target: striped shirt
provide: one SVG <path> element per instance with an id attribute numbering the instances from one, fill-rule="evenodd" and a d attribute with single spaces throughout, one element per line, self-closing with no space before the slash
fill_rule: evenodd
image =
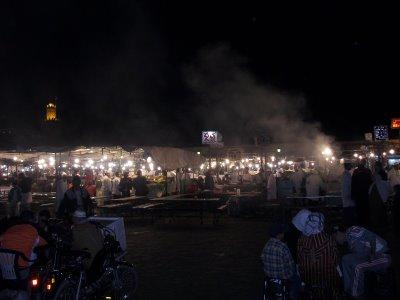
<path id="1" fill-rule="evenodd" d="M 321 233 L 308 236 L 302 235 L 298 241 L 298 261 L 300 274 L 303 281 L 309 285 L 315 285 L 321 287 L 330 287 L 332 288 L 337 287 L 339 280 L 336 268 L 338 260 L 337 249 L 335 241 L 333 237 L 329 237 L 325 232 L 321 232 Z"/>

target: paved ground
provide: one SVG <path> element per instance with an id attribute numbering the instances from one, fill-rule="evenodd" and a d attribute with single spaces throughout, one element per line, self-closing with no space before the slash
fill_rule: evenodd
<path id="1" fill-rule="evenodd" d="M 260 299 L 263 280 L 263 273 L 261 268 L 260 255 L 267 238 L 267 231 L 268 223 L 260 220 L 225 219 L 223 224 L 217 227 L 194 224 L 198 221 L 181 223 L 177 225 L 145 226 L 141 225 L 127 224 L 128 260 L 137 266 L 139 277 L 139 286 L 136 295 L 138 299 Z"/>

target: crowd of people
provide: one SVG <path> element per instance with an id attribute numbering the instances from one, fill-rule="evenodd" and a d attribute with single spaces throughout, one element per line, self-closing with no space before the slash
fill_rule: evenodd
<path id="1" fill-rule="evenodd" d="M 344 292 L 349 296 L 356 299 L 365 294 L 364 280 L 368 272 L 385 273 L 391 263 L 391 257 L 388 253 L 387 242 L 375 233 L 361 226 L 356 225 L 348 227 L 344 232 L 338 231 L 331 235 L 325 228 L 325 222 L 323 214 L 303 209 L 293 218 L 289 227 L 284 224 L 273 224 L 270 229 L 270 238 L 263 249 L 261 257 L 267 279 L 277 279 L 282 280 L 288 289 L 290 299 L 298 299 L 301 291 L 311 293 L 313 298 L 320 299 L 326 297 L 330 299 L 339 298 L 343 287 Z M 348 245 L 341 258 L 338 249 L 343 244 Z"/>
<path id="2" fill-rule="evenodd" d="M 388 220 L 387 211 L 387 206 L 390 196 L 393 200 L 393 215 L 399 217 L 400 185 L 399 164 L 392 166 L 387 174 L 381 162 L 377 161 L 372 165 L 372 170 L 368 168 L 366 160 L 360 160 L 354 169 L 352 161 L 345 161 L 343 165 L 344 169 L 341 182 L 343 207 L 343 231 L 325 228 L 325 219 L 323 214 L 317 211 L 301 210 L 294 216 L 290 224 L 272 224 L 270 231 L 270 238 L 265 246 L 261 256 L 266 277 L 282 280 L 290 290 L 290 299 L 297 299 L 301 290 L 312 290 L 316 298 L 333 297 L 337 297 L 342 289 L 349 296 L 353 298 L 362 297 L 366 292 L 365 276 L 370 273 L 384 274 L 391 264 L 391 257 L 388 253 L 389 249 L 387 242 L 382 238 L 386 233 Z M 293 185 L 304 186 L 304 179 L 296 173 L 301 171 L 297 170 L 292 176 Z M 320 184 L 320 180 L 309 176 L 316 187 Z"/>

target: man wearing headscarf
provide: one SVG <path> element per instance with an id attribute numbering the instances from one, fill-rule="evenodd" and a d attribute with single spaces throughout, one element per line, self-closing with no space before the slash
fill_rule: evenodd
<path id="1" fill-rule="evenodd" d="M 366 160 L 362 159 L 359 164 L 359 165 L 354 171 L 352 176 L 351 191 L 352 198 L 355 202 L 358 219 L 359 223 L 364 226 L 369 224 L 370 215 L 369 212 L 369 202 L 368 204 L 369 196 L 369 190 L 372 183 L 372 174 L 370 170 L 366 166 Z"/>
<path id="2" fill-rule="evenodd" d="M 339 286 L 339 278 L 337 270 L 338 259 L 336 243 L 335 239 L 324 231 L 324 216 L 320 213 L 316 213 L 305 210 L 304 209 L 294 222 L 295 225 L 302 233 L 298 241 L 297 249 L 299 270 L 301 278 L 307 285 L 320 287 L 314 291 L 316 298 L 322 297 L 326 291 L 333 291 L 333 294 L 336 294 Z"/>
<path id="3" fill-rule="evenodd" d="M 357 298 L 364 294 L 364 276 L 367 271 L 380 272 L 385 271 L 390 266 L 391 260 L 391 256 L 385 253 L 388 250 L 386 241 L 374 233 L 359 226 L 352 226 L 346 231 L 345 236 L 351 253 L 342 257 L 342 267 L 344 286 L 345 291 L 355 298 Z"/>

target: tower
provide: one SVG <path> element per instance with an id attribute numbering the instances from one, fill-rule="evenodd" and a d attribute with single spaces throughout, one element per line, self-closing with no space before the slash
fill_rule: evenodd
<path id="1" fill-rule="evenodd" d="M 50 122 L 58 121 L 57 120 L 57 113 L 56 104 L 51 102 L 49 102 L 46 107 L 46 116 L 45 121 Z"/>

